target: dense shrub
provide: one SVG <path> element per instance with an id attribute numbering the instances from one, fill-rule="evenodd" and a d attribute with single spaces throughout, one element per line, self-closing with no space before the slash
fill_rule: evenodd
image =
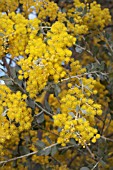
<path id="1" fill-rule="evenodd" d="M 112 149 L 113 145 L 112 133 L 113 121 L 113 85 L 113 75 L 112 70 L 113 66 L 112 27 L 112 18 L 109 9 L 102 6 L 95 1 L 79 0 L 60 1 L 40 0 L 0 0 L 0 68 L 1 72 L 0 77 L 1 81 L 0 88 L 0 170 L 28 170 L 45 170 L 83 170 L 96 169 L 100 170 L 113 168 L 112 157 L 113 153 Z"/>

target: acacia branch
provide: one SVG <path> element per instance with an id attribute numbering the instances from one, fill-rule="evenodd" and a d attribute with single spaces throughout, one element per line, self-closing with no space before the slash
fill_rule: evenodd
<path id="1" fill-rule="evenodd" d="M 85 51 L 91 55 L 92 57 L 93 55 L 93 53 L 89 50 L 77 44 L 74 45 L 79 48 L 84 51 Z"/>
<path id="2" fill-rule="evenodd" d="M 53 117 L 53 114 L 52 114 L 46 110 L 41 106 L 37 103 L 35 101 L 35 105 L 40 109 L 45 112 L 45 113 L 51 117 Z"/>
<path id="3" fill-rule="evenodd" d="M 86 143 L 85 142 L 85 146 L 87 150 L 90 154 L 92 159 L 95 160 L 96 160 L 95 157 L 95 156 L 90 149 Z"/>
<path id="4" fill-rule="evenodd" d="M 108 138 L 113 136 L 113 133 L 111 133 L 105 136 L 108 137 Z"/>
<path id="5" fill-rule="evenodd" d="M 102 139 L 107 140 L 113 142 L 113 139 L 108 138 L 103 136 L 101 136 Z"/>
<path id="6" fill-rule="evenodd" d="M 67 165 L 67 167 L 70 167 L 72 163 L 78 155 L 79 154 L 75 154 L 69 161 Z"/>
<path id="7" fill-rule="evenodd" d="M 93 170 L 97 167 L 99 163 L 102 159 L 101 157 L 98 162 L 95 164 L 91 170 Z"/>
<path id="8" fill-rule="evenodd" d="M 100 73 L 100 74 L 104 75 L 108 75 L 110 73 L 105 73 L 98 71 L 94 71 L 90 72 L 87 72 L 79 75 L 71 76 L 67 78 L 63 79 L 60 79 L 62 80 L 58 82 L 61 83 L 63 81 L 65 81 L 76 78 L 79 79 L 83 76 L 85 75 L 94 74 Z"/>
<path id="9" fill-rule="evenodd" d="M 6 164 L 6 163 L 14 161 L 20 159 L 31 156 L 38 153 L 40 151 L 36 151 L 29 153 L 21 156 L 12 158 L 7 160 L 1 161 L 0 162 L 0 166 L 2 164 Z M 47 147 L 46 146 L 43 150 L 42 148 L 42 151 L 46 151 L 45 150 L 54 146 L 59 145 L 56 143 L 51 145 Z"/>

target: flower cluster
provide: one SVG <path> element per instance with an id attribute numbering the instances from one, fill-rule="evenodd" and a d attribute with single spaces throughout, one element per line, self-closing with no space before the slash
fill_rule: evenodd
<path id="1" fill-rule="evenodd" d="M 67 13 L 66 20 L 69 31 L 71 32 L 75 35 L 79 35 L 88 33 L 88 31 L 93 30 L 99 31 L 97 30 L 103 30 L 103 28 L 111 22 L 111 17 L 108 9 L 107 8 L 103 9 L 101 9 L 101 5 L 99 4 L 95 1 L 89 4 L 90 3 L 82 3 L 78 0 L 75 0 L 73 6 L 70 8 L 67 7 Z M 99 16 L 98 14 L 99 12 Z"/>
<path id="2" fill-rule="evenodd" d="M 89 29 L 94 29 L 94 30 L 98 28 L 98 29 L 103 30 L 104 27 L 111 21 L 111 17 L 109 13 L 109 10 L 106 8 L 102 10 L 101 7 L 101 6 L 99 3 L 98 5 L 96 1 L 95 1 L 90 4 L 90 8 L 87 14 L 87 15 L 84 16 L 83 20 L 84 24 L 88 26 Z M 98 15 L 99 12 L 99 17 Z M 94 25 L 95 22 L 95 27 Z"/>
<path id="3" fill-rule="evenodd" d="M 0 12 L 7 12 L 5 11 L 10 12 L 11 12 L 15 11 L 18 7 L 18 0 L 1 0 L 0 3 Z"/>
<path id="4" fill-rule="evenodd" d="M 42 90 L 46 85 L 48 80 L 48 78 L 52 79 L 56 82 L 57 82 L 62 78 L 66 76 L 66 70 L 63 66 L 62 63 L 66 64 L 70 61 L 72 53 L 67 47 L 71 47 L 75 42 L 76 40 L 77 39 L 67 33 L 66 27 L 62 23 L 58 22 L 57 22 L 52 26 L 50 32 L 49 30 L 46 37 L 45 37 L 47 42 L 46 43 L 42 36 L 42 38 L 36 37 L 33 39 L 35 37 L 31 37 L 31 34 L 25 51 L 26 55 L 29 55 L 29 57 L 24 59 L 23 57 L 18 63 L 21 67 L 23 69 L 19 71 L 19 79 L 24 79 L 22 78 L 28 79 L 27 82 L 27 86 L 26 90 L 30 93 L 30 97 L 36 97 L 36 94 Z"/>
<path id="5" fill-rule="evenodd" d="M 30 129 L 31 127 L 32 118 L 31 113 L 31 109 L 26 107 L 28 106 L 27 105 L 25 101 L 27 97 L 25 94 L 21 95 L 23 94 L 19 91 L 16 93 L 12 93 L 10 89 L 4 85 L 1 85 L 0 88 L 0 94 L 1 92 L 0 99 L 0 119 L 1 117 L 0 126 L 0 131 L 1 129 L 0 138 L 0 146 L 1 152 L 4 156 L 5 151 L 3 150 L 2 149 L 5 144 L 6 148 L 13 144 L 18 144 L 19 140 L 18 136 L 20 132 Z M 8 142 L 5 141 L 9 140 L 8 141 Z"/>
<path id="6" fill-rule="evenodd" d="M 56 19 L 57 13 L 57 12 L 59 8 L 56 3 L 53 2 L 48 0 L 43 0 L 45 1 L 39 1 L 35 3 L 35 9 L 38 15 L 38 18 L 42 21 L 46 21 L 47 19 L 47 22 L 50 18 L 50 21 L 54 21 Z"/>
<path id="7" fill-rule="evenodd" d="M 20 14 L 16 14 L 13 12 L 11 13 L 8 14 L 10 15 L 2 14 L 1 12 L 0 17 L 0 23 L 1 21 L 2 25 L 0 25 L 0 33 L 1 31 L 0 37 L 1 41 L 0 45 L 1 53 L 0 57 L 2 58 L 5 54 L 9 53 L 10 54 L 12 58 L 17 57 L 20 55 L 21 55 L 25 56 L 26 54 L 25 53 L 26 47 L 28 43 L 28 39 L 31 39 L 35 37 L 39 29 L 39 25 L 40 21 L 37 19 L 31 20 L 25 19 L 25 17 L 24 16 Z"/>
<path id="8" fill-rule="evenodd" d="M 69 90 L 62 90 L 60 94 L 59 93 L 60 103 L 60 113 L 57 114 L 53 116 L 54 118 L 54 125 L 61 128 L 60 136 L 58 139 L 58 143 L 60 143 L 64 146 L 69 142 L 71 138 L 74 138 L 78 143 L 83 145 L 84 147 L 86 143 L 90 143 L 90 139 L 94 144 L 97 141 L 95 140 L 101 137 L 98 133 L 97 129 L 94 128 L 95 124 L 95 117 L 96 115 L 101 116 L 102 114 L 102 108 L 100 104 L 102 104 L 101 102 L 97 104 L 94 99 L 93 101 L 93 95 L 97 95 L 98 89 L 100 90 L 99 85 L 103 87 L 104 88 L 100 83 L 92 78 L 86 78 L 87 74 L 86 69 L 81 67 L 80 63 L 76 60 L 71 63 L 70 68 L 71 66 L 71 71 L 69 72 L 70 78 L 71 79 L 66 79 L 62 80 L 62 82 L 67 81 L 69 81 L 68 82 L 67 86 Z M 104 92 L 107 93 L 107 91 Z M 103 92 L 102 88 L 101 89 Z"/>
<path id="9" fill-rule="evenodd" d="M 101 135 L 97 134 L 97 129 L 93 128 L 93 127 L 95 124 L 95 114 L 100 115 L 102 114 L 101 105 L 94 103 L 94 102 L 91 98 L 87 99 L 80 89 L 76 88 L 78 87 L 74 87 L 73 89 L 68 90 L 67 95 L 62 98 L 60 102 L 61 102 L 61 113 L 58 114 L 53 116 L 54 118 L 54 125 L 60 127 L 61 129 L 60 136 L 58 139 L 58 143 L 61 143 L 63 147 L 67 143 L 69 143 L 70 139 L 73 138 L 80 144 L 84 145 L 85 147 L 85 143 L 90 142 L 90 138 L 95 144 L 96 140 L 97 139 L 101 137 L 99 136 Z"/>

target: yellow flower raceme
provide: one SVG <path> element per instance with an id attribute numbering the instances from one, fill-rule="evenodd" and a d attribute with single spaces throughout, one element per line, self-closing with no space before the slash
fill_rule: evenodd
<path id="1" fill-rule="evenodd" d="M 4 144 L 5 146 L 5 148 L 11 148 L 9 147 L 16 144 L 17 146 L 20 139 L 19 138 L 19 133 L 25 130 L 27 130 L 31 128 L 31 123 L 33 119 L 32 118 L 31 113 L 31 109 L 27 107 L 27 105 L 25 101 L 27 96 L 24 94 L 22 95 L 20 91 L 16 92 L 17 93 L 12 93 L 10 89 L 4 85 L 0 85 L 0 94 L 1 92 L 0 99 L 0 120 L 0 131 L 1 129 L 0 138 L 0 145 L 2 150 L 4 148 Z M 2 151 L 1 149 L 2 154 L 5 154 L 5 150 Z M 1 147 L 3 146 L 3 148 Z M 7 141 L 9 142 L 6 142 Z"/>
<path id="2" fill-rule="evenodd" d="M 95 142 L 100 136 L 101 135 L 97 134 L 97 129 L 94 128 L 95 123 L 95 116 L 98 115 L 102 115 L 102 109 L 100 104 L 95 103 L 95 102 L 92 98 L 92 94 L 95 95 L 98 91 L 95 90 L 96 85 L 97 81 L 90 78 L 87 79 L 85 75 L 86 69 L 82 68 L 79 62 L 80 61 L 76 61 L 71 64 L 71 70 L 70 74 L 71 74 L 70 78 L 72 78 L 68 84 L 69 91 L 68 89 L 64 94 L 63 91 L 59 94 L 60 102 L 60 113 L 53 116 L 54 118 L 54 125 L 60 128 L 61 128 L 57 142 L 61 144 L 64 146 L 69 142 L 71 138 L 74 138 L 78 143 L 83 145 L 84 147 L 86 143 L 90 143 L 90 141 Z M 78 72 L 79 69 L 79 73 L 74 76 L 72 75 L 76 72 Z M 79 75 L 83 75 L 82 77 Z"/>
<path id="3" fill-rule="evenodd" d="M 39 29 L 39 27 L 40 21 L 37 19 L 31 20 L 25 19 L 22 14 L 16 14 L 13 12 L 11 13 L 7 14 L 9 15 L 3 14 L 1 12 L 0 17 L 0 21 L 2 24 L 1 23 L 0 28 L 1 36 L 0 34 L 1 43 L 0 47 L 1 51 L 1 57 L 0 55 L 1 59 L 5 54 L 9 53 L 10 54 L 12 58 L 17 57 L 20 55 L 26 56 L 26 52 L 25 54 L 27 44 L 29 39 L 33 39 L 36 35 Z"/>
<path id="4" fill-rule="evenodd" d="M 36 94 L 42 90 L 46 85 L 49 78 L 54 80 L 57 83 L 61 78 L 65 77 L 67 73 L 65 68 L 64 68 L 62 64 L 63 62 L 67 64 L 70 61 L 72 53 L 68 48 L 69 47 L 70 47 L 75 43 L 76 39 L 72 36 L 68 34 L 65 25 L 59 22 L 56 22 L 51 28 L 51 30 L 47 32 L 47 37 L 48 39 L 46 43 L 43 38 L 44 37 L 33 37 L 36 39 L 34 39 L 30 37 L 30 39 L 27 46 L 25 51 L 26 55 L 29 55 L 28 58 L 23 58 L 19 60 L 18 64 L 21 66 L 22 70 L 19 71 L 19 79 L 28 78 L 27 83 L 27 87 L 26 89 L 29 93 L 32 98 L 36 97 Z"/>
<path id="5" fill-rule="evenodd" d="M 18 0 L 1 0 L 0 3 L 0 12 L 6 12 L 4 11 L 11 12 L 15 11 L 18 7 Z"/>

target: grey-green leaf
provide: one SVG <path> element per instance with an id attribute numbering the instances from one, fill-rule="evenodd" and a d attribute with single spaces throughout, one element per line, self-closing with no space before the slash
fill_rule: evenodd
<path id="1" fill-rule="evenodd" d="M 39 140 L 36 142 L 36 146 L 38 146 L 42 148 L 46 147 L 45 146 L 45 143 Z"/>
<path id="2" fill-rule="evenodd" d="M 51 149 L 51 155 L 54 156 L 58 150 L 57 147 L 58 146 L 53 146 Z"/>
<path id="3" fill-rule="evenodd" d="M 33 100 L 29 98 L 28 98 L 27 102 L 28 106 L 34 109 L 35 108 L 35 104 Z"/>
<path id="4" fill-rule="evenodd" d="M 55 85 L 55 94 L 56 98 L 61 91 L 60 87 L 57 85 Z"/>
<path id="5" fill-rule="evenodd" d="M 1 34 L 0 32 L 0 37 L 2 37 L 6 35 L 2 33 Z"/>
<path id="6" fill-rule="evenodd" d="M 20 154 L 23 154 L 21 155 L 26 154 L 30 153 L 29 147 L 28 149 L 26 146 L 19 146 L 19 150 Z"/>
<path id="7" fill-rule="evenodd" d="M 76 141 L 74 141 L 76 140 L 72 138 L 71 137 L 70 142 L 72 145 L 77 145 Z"/>
<path id="8" fill-rule="evenodd" d="M 41 151 L 41 155 L 45 155 L 46 156 L 50 154 L 51 152 L 51 147 L 48 148 Z"/>
<path id="9" fill-rule="evenodd" d="M 52 112 L 52 110 L 47 100 L 45 100 L 45 107 L 47 111 Z"/>
<path id="10" fill-rule="evenodd" d="M 79 169 L 81 170 L 91 170 L 87 167 L 83 167 L 81 168 Z"/>
<path id="11" fill-rule="evenodd" d="M 82 12 L 83 10 L 83 8 L 81 7 L 79 7 L 75 10 L 78 12 Z"/>
<path id="12" fill-rule="evenodd" d="M 44 113 L 42 111 L 42 113 L 36 116 L 37 120 L 37 123 L 43 123 L 44 121 Z"/>
<path id="13" fill-rule="evenodd" d="M 45 136 L 45 137 L 50 145 L 51 143 L 52 145 L 52 143 L 51 139 L 47 136 Z"/>
<path id="14" fill-rule="evenodd" d="M 77 104 L 76 108 L 76 112 L 77 112 L 81 109 L 80 108 Z"/>
<path id="15" fill-rule="evenodd" d="M 76 115 L 72 112 L 69 112 L 69 115 L 73 116 L 71 117 L 74 118 L 75 116 Z"/>
<path id="16" fill-rule="evenodd" d="M 0 76 L 0 80 L 6 81 L 10 81 L 10 80 L 9 76 L 5 75 L 4 76 Z"/>
<path id="17" fill-rule="evenodd" d="M 100 162 L 103 168 L 104 167 L 106 166 L 106 162 L 102 160 L 100 160 Z"/>

